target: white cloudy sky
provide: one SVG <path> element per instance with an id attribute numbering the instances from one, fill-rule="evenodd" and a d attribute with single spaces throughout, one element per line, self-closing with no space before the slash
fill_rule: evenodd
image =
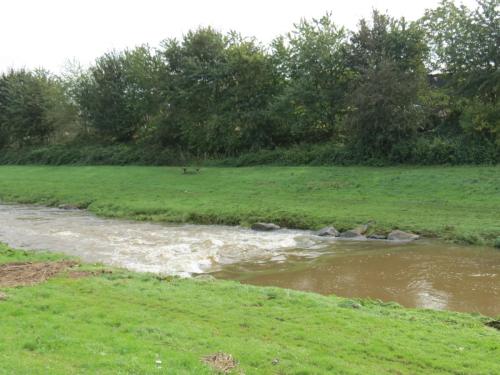
<path id="1" fill-rule="evenodd" d="M 1 0 L 0 5 L 0 71 L 13 67 L 44 67 L 56 72 L 60 71 L 68 59 L 76 59 L 85 65 L 106 51 L 113 49 L 121 49 L 145 43 L 155 46 L 166 37 L 179 37 L 188 30 L 200 26 L 211 25 L 222 31 L 236 30 L 247 36 L 255 36 L 263 42 L 268 42 L 276 36 L 286 32 L 302 17 L 319 17 L 329 10 L 337 23 L 352 28 L 360 17 L 369 16 L 372 8 L 389 11 L 391 15 L 414 19 L 419 17 L 425 9 L 436 5 L 438 0 L 247 0 L 179 0 L 175 1 L 159 0 Z M 476 0 L 462 0 L 466 5 L 474 5 Z"/>

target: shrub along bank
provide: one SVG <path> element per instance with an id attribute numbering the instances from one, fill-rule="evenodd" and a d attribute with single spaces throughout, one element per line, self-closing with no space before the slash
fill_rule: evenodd
<path id="1" fill-rule="evenodd" d="M 407 165 L 461 165 L 465 164 L 494 165 L 500 163 L 500 149 L 495 144 L 486 142 L 476 142 L 466 139 L 431 138 L 400 144 L 388 157 L 368 157 L 343 145 L 333 143 L 315 144 L 305 144 L 246 152 L 236 156 L 194 154 L 173 148 L 128 144 L 116 145 L 82 144 L 56 145 L 16 149 L 5 149 L 0 152 L 0 165 L 152 165 L 171 166 L 194 165 L 235 167 L 266 165 L 293 166 L 332 166 L 339 165 L 396 166 L 403 162 Z"/>

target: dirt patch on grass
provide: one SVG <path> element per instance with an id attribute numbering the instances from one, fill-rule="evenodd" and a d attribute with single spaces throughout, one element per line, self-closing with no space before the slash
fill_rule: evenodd
<path id="1" fill-rule="evenodd" d="M 7 295 L 5 293 L 1 292 L 0 293 L 0 301 L 6 300 L 7 299 Z"/>
<path id="2" fill-rule="evenodd" d="M 63 271 L 64 271 L 74 266 L 79 263 L 73 261 L 62 261 L 58 262 L 43 262 L 33 263 L 29 262 L 19 263 L 9 263 L 0 265 L 0 287 L 10 287 L 30 285 L 41 283 Z"/>
<path id="3" fill-rule="evenodd" d="M 202 358 L 202 361 L 220 373 L 227 374 L 233 369 L 237 366 L 237 361 L 229 354 L 220 352 L 213 354 L 209 355 Z"/>

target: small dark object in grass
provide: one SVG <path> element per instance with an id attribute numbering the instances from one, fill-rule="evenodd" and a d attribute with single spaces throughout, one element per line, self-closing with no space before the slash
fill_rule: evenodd
<path id="1" fill-rule="evenodd" d="M 355 301 L 351 300 L 343 300 L 345 301 L 341 301 L 338 305 L 339 307 L 346 308 L 359 309 L 363 306 L 361 304 Z"/>
<path id="2" fill-rule="evenodd" d="M 498 330 L 500 330 L 500 320 L 492 320 L 494 321 L 490 321 L 484 324 L 487 326 Z"/>
<path id="3" fill-rule="evenodd" d="M 193 170 L 190 171 L 188 167 L 184 167 L 182 168 L 183 174 L 196 174 L 200 173 L 200 168 L 195 168 L 193 172 Z"/>

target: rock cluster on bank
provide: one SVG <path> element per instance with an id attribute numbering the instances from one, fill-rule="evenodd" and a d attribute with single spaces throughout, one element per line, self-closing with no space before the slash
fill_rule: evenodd
<path id="1" fill-rule="evenodd" d="M 416 234 L 399 230 L 393 230 L 388 235 L 373 233 L 369 234 L 370 224 L 363 224 L 352 229 L 341 232 L 337 230 L 334 226 L 330 226 L 323 228 L 313 234 L 322 237 L 336 237 L 355 240 L 364 240 L 368 239 L 377 240 L 404 241 L 411 241 L 419 239 L 421 237 Z M 282 229 L 279 225 L 272 223 L 256 222 L 250 228 L 257 231 L 272 231 Z"/>

